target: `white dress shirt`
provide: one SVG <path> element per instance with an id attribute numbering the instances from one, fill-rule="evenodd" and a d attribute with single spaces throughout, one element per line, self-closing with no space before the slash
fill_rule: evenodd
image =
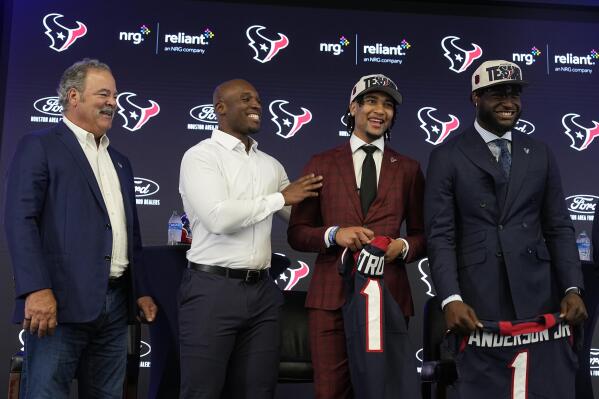
<path id="1" fill-rule="evenodd" d="M 366 145 L 371 145 L 377 148 L 372 154 L 376 166 L 377 186 L 378 186 L 385 144 L 383 136 L 370 143 L 367 143 L 355 135 L 353 133 L 350 138 L 350 146 L 352 153 L 352 157 L 356 181 L 356 186 L 359 188 L 361 184 L 362 170 L 362 166 L 367 153 L 360 148 Z M 329 247 L 333 244 L 329 241 L 329 234 L 332 229 L 339 226 L 331 226 L 325 231 L 324 240 L 327 247 Z M 404 242 L 405 248 L 403 252 L 403 257 L 404 259 L 409 250 L 409 246 L 408 241 L 402 238 L 397 238 Z"/>
<path id="2" fill-rule="evenodd" d="M 181 163 L 179 189 L 185 210 L 189 219 L 193 235 L 192 245 L 187 254 L 187 259 L 195 263 L 234 268 L 263 269 L 270 266 L 272 215 L 276 212 L 286 213 L 288 218 L 289 207 L 284 207 L 284 198 L 280 192 L 290 183 L 283 166 L 274 158 L 257 149 L 257 142 L 250 138 L 252 144 L 249 152 L 246 152 L 245 145 L 238 139 L 215 128 L 211 137 L 190 148 L 184 155 Z"/>
<path id="3" fill-rule="evenodd" d="M 128 266 L 126 219 L 120 183 L 116 170 L 108 152 L 109 140 L 106 135 L 102 136 L 99 145 L 97 145 L 93 134 L 84 130 L 63 116 L 63 121 L 75 135 L 90 164 L 101 192 L 108 214 L 111 226 L 112 237 L 113 235 L 110 273 L 110 277 L 118 277 L 122 275 Z"/>

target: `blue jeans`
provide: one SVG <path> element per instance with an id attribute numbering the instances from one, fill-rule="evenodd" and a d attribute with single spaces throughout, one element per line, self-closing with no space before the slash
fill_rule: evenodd
<path id="1" fill-rule="evenodd" d="M 127 345 L 127 299 L 126 286 L 108 288 L 103 310 L 96 320 L 84 323 L 66 323 L 58 325 L 53 335 L 41 338 L 25 332 L 25 353 L 20 388 L 20 398 L 38 399 L 42 398 L 55 399 L 68 398 L 70 385 L 74 378 L 78 378 L 79 398 L 121 398 L 126 367 Z"/>

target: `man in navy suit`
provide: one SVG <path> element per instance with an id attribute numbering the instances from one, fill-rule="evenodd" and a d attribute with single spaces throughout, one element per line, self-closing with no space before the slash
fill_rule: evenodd
<path id="1" fill-rule="evenodd" d="M 443 307 L 448 329 L 471 333 L 480 324 L 479 320 L 512 320 L 530 318 L 541 314 L 561 311 L 569 324 L 580 324 L 587 316 L 581 296 L 583 279 L 571 221 L 566 210 L 557 163 L 549 147 L 514 129 L 521 112 L 522 71 L 517 65 L 506 61 L 486 61 L 473 73 L 471 99 L 477 111 L 474 126 L 434 150 L 429 161 L 425 199 L 425 215 L 430 267 L 437 293 L 443 301 Z"/>
<path id="2" fill-rule="evenodd" d="M 59 101 L 63 108 L 63 121 L 52 128 L 24 136 L 19 143 L 7 179 L 5 227 L 14 275 L 16 303 L 13 321 L 24 325 L 25 333 L 24 371 L 21 381 L 21 398 L 68 398 L 70 381 L 77 375 L 80 397 L 99 398 L 121 398 L 124 379 L 127 347 L 127 322 L 136 315 L 135 301 L 143 315 L 149 322 L 155 318 L 156 306 L 146 292 L 141 269 L 141 239 L 135 203 L 132 169 L 127 158 L 112 148 L 106 135 L 116 111 L 116 84 L 109 67 L 96 60 L 85 59 L 74 64 L 63 73 L 58 89 Z"/>

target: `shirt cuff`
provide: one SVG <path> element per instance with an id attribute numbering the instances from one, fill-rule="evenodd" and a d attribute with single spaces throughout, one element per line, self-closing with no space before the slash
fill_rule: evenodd
<path id="1" fill-rule="evenodd" d="M 331 226 L 325 231 L 324 236 L 324 241 L 327 248 L 328 248 L 335 244 L 333 243 L 329 240 L 329 235 L 332 230 L 336 228 L 338 228 L 338 226 Z"/>
<path id="2" fill-rule="evenodd" d="M 442 301 L 441 308 L 442 309 L 449 303 L 454 301 L 458 301 L 463 302 L 461 295 L 455 294 L 448 297 L 444 300 Z"/>
<path id="3" fill-rule="evenodd" d="M 401 254 L 400 255 L 404 261 L 407 257 L 407 255 L 409 251 L 409 245 L 408 241 L 403 238 L 397 238 L 397 240 L 399 240 L 403 241 L 404 245 L 404 247 Z"/>
<path id="4" fill-rule="evenodd" d="M 274 193 L 267 196 L 266 197 L 267 202 L 269 207 L 272 211 L 272 213 L 274 213 L 282 209 L 285 205 L 285 201 L 283 196 L 279 191 L 278 193 Z"/>

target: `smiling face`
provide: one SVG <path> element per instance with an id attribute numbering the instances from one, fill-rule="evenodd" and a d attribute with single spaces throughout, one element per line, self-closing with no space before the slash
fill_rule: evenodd
<path id="1" fill-rule="evenodd" d="M 521 111 L 521 104 L 520 97 L 521 89 L 520 85 L 504 84 L 480 90 L 472 94 L 472 100 L 477 109 L 477 121 L 483 128 L 499 136 L 512 129 L 520 117 Z"/>
<path id="2" fill-rule="evenodd" d="M 262 107 L 260 98 L 255 88 L 248 82 L 244 80 L 233 80 L 222 84 L 215 90 L 214 101 L 215 110 L 219 120 L 219 126 L 221 130 L 245 141 L 246 136 L 256 133 L 260 127 Z"/>
<path id="3" fill-rule="evenodd" d="M 116 109 L 116 101 L 117 93 L 115 81 L 111 73 L 107 70 L 91 68 L 87 71 L 83 91 L 81 92 L 74 88 L 69 89 L 67 96 L 69 106 L 65 112 L 65 116 L 76 125 L 93 134 L 98 139 L 106 133 L 111 128 L 113 119 Z"/>
<path id="4" fill-rule="evenodd" d="M 385 132 L 389 129 L 392 122 L 395 110 L 395 103 L 391 97 L 386 93 L 374 91 L 364 95 L 361 100 L 358 99 L 350 104 L 350 112 L 355 121 L 353 133 L 365 142 L 370 143 L 383 136 Z"/>

